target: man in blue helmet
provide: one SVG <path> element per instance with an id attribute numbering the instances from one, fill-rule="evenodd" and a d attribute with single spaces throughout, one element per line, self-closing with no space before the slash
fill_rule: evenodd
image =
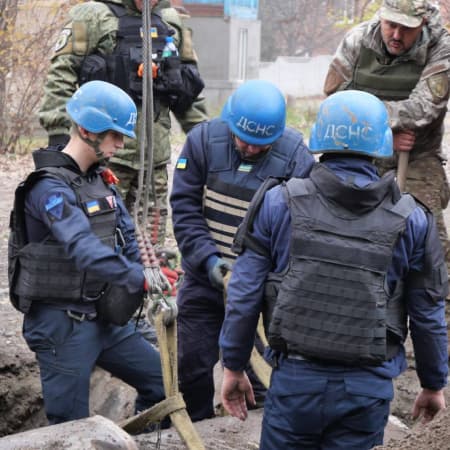
<path id="1" fill-rule="evenodd" d="M 448 287 L 444 255 L 432 214 L 427 208 L 419 206 L 411 196 L 399 192 L 393 171 L 379 178 L 373 159 L 392 156 L 392 135 L 385 106 L 374 95 L 360 91 L 348 90 L 331 95 L 322 104 L 311 133 L 310 151 L 324 154 L 313 168 L 309 180 L 293 179 L 266 192 L 252 224 L 252 237 L 266 253 L 249 244 L 236 261 L 228 289 L 226 314 L 220 337 L 224 368 L 222 398 L 224 407 L 234 416 L 244 420 L 248 414 L 245 399 L 253 403 L 252 388 L 243 370 L 249 358 L 260 310 L 266 312 L 267 333 L 274 364 L 270 386 L 266 397 L 260 446 L 261 450 L 319 449 L 324 450 L 365 450 L 381 444 L 393 394 L 392 380 L 407 368 L 403 344 L 408 333 L 408 320 L 415 351 L 417 371 L 422 387 L 413 407 L 413 417 L 423 416 L 424 421 L 430 421 L 445 405 L 443 389 L 447 382 L 447 340 L 444 307 Z M 275 295 L 263 298 L 265 279 L 275 279 L 277 273 L 279 281 Z"/>
<path id="2" fill-rule="evenodd" d="M 54 147 L 36 150 L 33 155 L 36 168 L 17 189 L 11 224 L 9 263 L 10 297 L 14 306 L 24 314 L 23 335 L 30 349 L 35 352 L 39 365 L 46 414 L 50 425 L 89 416 L 89 384 L 92 370 L 96 364 L 133 387 L 138 391 L 136 409 L 143 410 L 162 400 L 164 395 L 159 354 L 127 321 L 142 301 L 145 288 L 143 268 L 132 221 L 114 185 L 114 176 L 101 166 L 123 146 L 124 136 L 135 139 L 136 107 L 129 95 L 114 85 L 101 81 L 93 81 L 85 84 L 75 92 L 67 104 L 67 111 L 72 121 L 71 137 L 66 147 L 61 151 Z"/>
<path id="3" fill-rule="evenodd" d="M 219 358 L 218 338 L 224 315 L 224 275 L 230 270 L 236 256 L 231 250 L 234 233 L 241 221 L 255 192 L 268 176 L 286 178 L 294 176 L 307 177 L 314 160 L 306 149 L 301 133 L 285 127 L 286 110 L 284 97 L 273 84 L 262 80 L 253 80 L 245 83 L 232 94 L 224 106 L 221 117 L 197 126 L 189 134 L 176 166 L 171 197 L 174 231 L 181 254 L 185 278 L 178 295 L 178 339 L 180 387 L 192 419 L 197 420 L 212 417 L 214 413 L 213 403 L 214 391 L 213 368 Z"/>

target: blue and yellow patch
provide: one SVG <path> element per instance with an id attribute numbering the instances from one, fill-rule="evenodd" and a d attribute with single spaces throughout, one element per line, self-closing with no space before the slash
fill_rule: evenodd
<path id="1" fill-rule="evenodd" d="M 51 220 L 58 220 L 62 218 L 64 207 L 64 202 L 62 194 L 58 193 L 59 194 L 53 194 L 48 197 L 45 203 L 45 209 L 48 215 Z"/>
<path id="2" fill-rule="evenodd" d="M 153 38 L 157 38 L 158 36 L 158 31 L 156 27 L 151 27 L 150 30 L 150 37 Z M 140 27 L 140 36 L 142 40 L 144 36 L 144 35 L 142 27 Z"/>
<path id="3" fill-rule="evenodd" d="M 91 200 L 93 201 L 86 202 L 86 209 L 89 214 L 92 214 L 101 210 L 98 200 Z"/>
<path id="4" fill-rule="evenodd" d="M 176 169 L 182 170 L 186 170 L 187 168 L 187 158 L 181 157 L 177 160 Z"/>
<path id="5" fill-rule="evenodd" d="M 104 213 L 104 212 L 111 211 L 117 209 L 117 203 L 116 199 L 114 195 L 104 197 L 100 198 L 83 202 L 83 208 L 87 215 L 91 216 Z"/>

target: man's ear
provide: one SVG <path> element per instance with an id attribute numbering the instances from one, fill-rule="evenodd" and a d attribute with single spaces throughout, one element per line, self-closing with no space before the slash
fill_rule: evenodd
<path id="1" fill-rule="evenodd" d="M 89 132 L 83 127 L 77 124 L 78 132 L 82 138 L 87 138 Z"/>

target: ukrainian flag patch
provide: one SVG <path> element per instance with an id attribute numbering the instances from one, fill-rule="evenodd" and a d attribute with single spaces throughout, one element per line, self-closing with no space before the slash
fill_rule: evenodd
<path id="1" fill-rule="evenodd" d="M 89 214 L 93 214 L 94 213 L 100 211 L 100 206 L 98 201 L 97 200 L 93 200 L 93 201 L 86 202 L 86 208 Z"/>
<path id="2" fill-rule="evenodd" d="M 176 169 L 182 170 L 186 170 L 187 166 L 187 158 L 181 157 L 177 160 Z"/>

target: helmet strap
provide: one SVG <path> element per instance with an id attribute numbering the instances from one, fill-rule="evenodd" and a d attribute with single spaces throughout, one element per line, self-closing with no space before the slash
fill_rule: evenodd
<path id="1" fill-rule="evenodd" d="M 97 133 L 97 138 L 94 140 L 92 140 L 87 137 L 83 137 L 81 134 L 78 126 L 76 126 L 76 131 L 81 140 L 87 144 L 94 149 L 96 155 L 99 163 L 103 162 L 106 159 L 103 153 L 100 149 L 100 146 L 104 139 L 107 133 L 108 132 Z"/>

